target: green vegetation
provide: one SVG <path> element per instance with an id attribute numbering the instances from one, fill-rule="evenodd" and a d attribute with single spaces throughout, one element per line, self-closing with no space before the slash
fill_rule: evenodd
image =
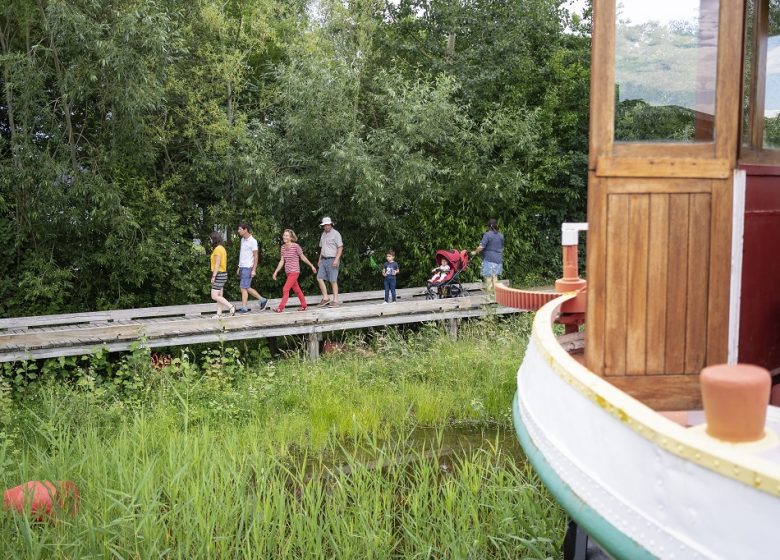
<path id="1" fill-rule="evenodd" d="M 584 220 L 586 187 L 589 56 L 588 23 L 570 19 L 560 0 L 445 2 L 427 0 L 316 2 L 316 9 L 303 0 L 6 0 L 0 8 L 0 268 L 0 317 L 208 301 L 207 258 L 192 242 L 218 227 L 232 233 L 239 219 L 250 220 L 264 254 L 257 282 L 264 294 L 281 291 L 270 277 L 283 226 L 295 229 L 309 257 L 316 251 L 321 216 L 332 215 L 347 244 L 341 280 L 344 290 L 376 289 L 381 283 L 369 257 L 394 247 L 402 268 L 401 286 L 419 285 L 431 267 L 436 248 L 475 248 L 488 218 L 497 217 L 507 235 L 506 271 L 514 281 L 558 275 L 560 222 Z M 234 235 L 227 245 L 231 265 L 238 256 Z M 226 296 L 237 296 L 237 281 L 229 281 Z M 303 275 L 303 290 L 312 288 L 311 275 Z"/>
<path id="2" fill-rule="evenodd" d="M 695 127 L 695 114 L 692 110 L 677 106 L 653 106 L 640 99 L 628 99 L 617 104 L 616 111 L 615 137 L 625 142 L 636 141 L 672 141 L 685 142 L 694 137 Z"/>
<path id="3" fill-rule="evenodd" d="M 565 517 L 526 465 L 494 439 L 475 449 L 453 450 L 442 439 L 446 429 L 455 425 L 489 426 L 512 437 L 510 408 L 515 376 L 530 325 L 529 316 L 505 321 L 487 319 L 464 324 L 457 342 L 433 325 L 403 335 L 397 331 L 349 340 L 347 352 L 312 363 L 295 358 L 270 363 L 263 352 L 243 353 L 232 347 L 206 350 L 158 371 L 148 366 L 148 356 L 138 350 L 113 367 L 123 375 L 103 376 L 105 356 L 95 357 L 96 363 L 47 365 L 39 370 L 35 382 L 14 382 L 14 372 L 6 371 L 0 394 L 5 414 L 0 420 L 0 486 L 9 487 L 31 479 L 72 479 L 82 491 L 82 508 L 74 519 L 61 512 L 57 522 L 34 523 L 26 516 L 7 514 L 0 517 L 0 533 L 7 555 L 28 558 L 120 557 L 231 558 L 285 557 L 342 558 L 390 557 L 557 558 Z M 436 436 L 422 447 L 409 436 L 419 426 L 433 427 Z"/>
<path id="4" fill-rule="evenodd" d="M 764 141 L 764 147 L 769 148 L 780 149 L 780 115 L 773 118 L 765 118 Z"/>

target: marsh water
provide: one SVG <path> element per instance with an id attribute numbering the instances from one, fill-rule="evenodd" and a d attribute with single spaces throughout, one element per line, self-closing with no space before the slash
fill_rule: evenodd
<path id="1" fill-rule="evenodd" d="M 310 456 L 306 458 L 308 478 L 319 476 L 325 472 L 349 474 L 356 468 L 381 469 L 406 466 L 411 467 L 421 462 L 436 461 L 438 468 L 442 473 L 455 474 L 459 463 L 480 453 L 520 464 L 525 462 L 525 457 L 514 432 L 510 429 L 487 425 L 458 424 L 441 428 L 418 427 L 409 432 L 382 440 L 361 440 L 347 443 L 331 448 L 314 457 Z"/>

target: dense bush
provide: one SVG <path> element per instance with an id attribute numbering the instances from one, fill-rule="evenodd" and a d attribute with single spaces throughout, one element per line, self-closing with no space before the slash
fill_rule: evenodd
<path id="1" fill-rule="evenodd" d="M 347 244 L 342 281 L 345 290 L 375 288 L 380 282 L 371 262 L 392 246 L 402 267 L 400 285 L 418 284 L 425 276 L 437 248 L 474 248 L 489 216 L 498 218 L 507 234 L 507 271 L 516 281 L 557 275 L 559 225 L 562 220 L 582 220 L 585 206 L 589 40 L 582 24 L 570 21 L 559 0 L 450 2 L 412 1 L 319 2 L 315 12 L 304 1 L 118 0 L 113 2 L 9 0 L 0 9 L 0 261 L 0 316 L 193 302 L 208 299 L 206 257 L 192 239 L 205 239 L 213 227 L 232 233 L 238 220 L 250 220 L 264 252 L 258 283 L 263 291 L 280 291 L 269 279 L 282 227 L 295 228 L 309 257 L 316 256 L 320 217 L 332 215 Z M 227 246 L 231 265 L 238 256 L 234 235 Z M 237 296 L 237 281 L 229 282 L 226 295 Z M 314 284 L 310 276 L 303 276 L 305 290 Z"/>

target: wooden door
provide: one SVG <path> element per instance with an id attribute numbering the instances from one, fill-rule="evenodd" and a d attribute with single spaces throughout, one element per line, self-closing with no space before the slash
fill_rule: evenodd
<path id="1" fill-rule="evenodd" d="M 661 108 L 657 111 L 678 111 L 695 119 L 696 130 L 691 132 L 689 141 L 637 141 L 616 139 L 616 112 L 622 109 L 616 102 L 616 24 L 614 0 L 594 0 L 594 21 L 589 172 L 587 261 L 588 291 L 586 358 L 587 367 L 651 406 L 669 410 L 699 407 L 698 373 L 704 365 L 725 362 L 727 353 L 731 233 L 732 181 L 738 146 L 738 123 L 740 107 L 742 4 L 731 0 L 701 0 L 702 34 L 717 35 L 717 58 L 711 40 L 702 56 L 712 56 L 712 105 L 705 111 Z M 704 21 L 708 9 L 711 21 Z M 648 112 L 657 110 L 647 103 Z"/>

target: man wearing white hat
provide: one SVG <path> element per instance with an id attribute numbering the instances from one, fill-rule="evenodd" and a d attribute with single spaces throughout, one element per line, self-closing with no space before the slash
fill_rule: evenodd
<path id="1" fill-rule="evenodd" d="M 319 245 L 321 249 L 318 261 L 318 269 L 317 278 L 322 294 L 322 299 L 319 305 L 325 305 L 338 306 L 338 285 L 337 281 L 340 262 L 343 250 L 343 243 L 342 238 L 339 232 L 333 228 L 333 222 L 330 217 L 324 217 L 320 225 L 323 229 Z M 326 281 L 330 282 L 332 289 L 332 301 L 328 296 Z"/>

